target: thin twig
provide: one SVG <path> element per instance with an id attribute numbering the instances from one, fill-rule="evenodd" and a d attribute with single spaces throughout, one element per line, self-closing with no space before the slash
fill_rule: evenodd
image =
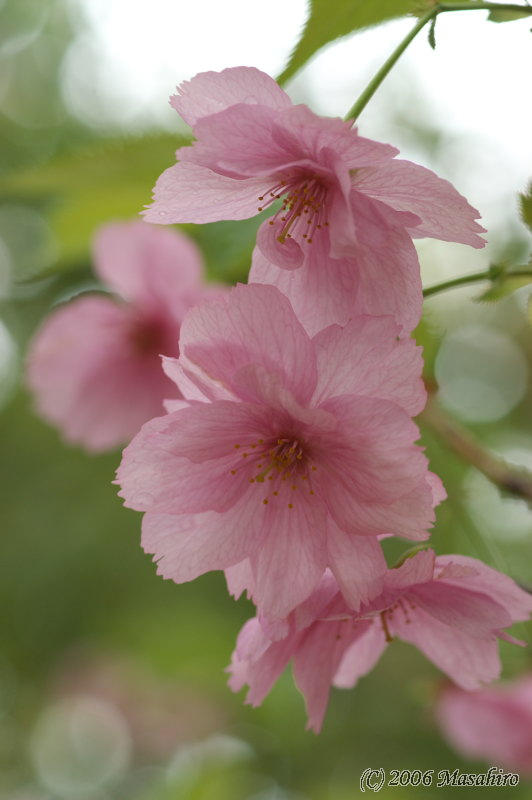
<path id="1" fill-rule="evenodd" d="M 436 3 L 422 16 L 418 20 L 411 30 L 396 48 L 373 77 L 344 118 L 346 120 L 356 120 L 371 98 L 392 68 L 409 45 L 426 24 L 435 20 L 438 15 L 445 12 L 481 10 L 494 11 L 506 10 L 526 13 L 528 9 L 532 16 L 532 9 L 527 5 L 486 2 L 472 2 L 468 3 Z"/>
<path id="2" fill-rule="evenodd" d="M 464 460 L 475 467 L 493 483 L 503 491 L 532 503 L 532 474 L 529 470 L 512 465 L 500 457 L 487 450 L 469 431 L 447 415 L 441 408 L 435 399 L 431 398 L 419 419 L 436 432 L 446 445 Z"/>

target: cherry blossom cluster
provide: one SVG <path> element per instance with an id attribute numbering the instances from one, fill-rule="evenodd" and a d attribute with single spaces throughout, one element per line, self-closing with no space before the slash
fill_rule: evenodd
<path id="1" fill-rule="evenodd" d="M 171 103 L 194 133 L 193 145 L 177 150 L 177 163 L 160 176 L 145 220 L 154 223 L 205 223 L 225 219 L 243 219 L 271 210 L 259 229 L 248 283 L 205 299 L 199 286 L 197 256 L 186 242 L 163 229 L 132 226 L 129 242 L 120 244 L 118 227 L 101 233 L 97 253 L 101 275 L 131 303 L 126 307 L 108 299 L 82 299 L 56 314 L 36 342 L 30 375 L 44 414 L 64 427 L 66 434 L 95 448 L 116 442 L 149 418 L 125 450 L 116 476 L 125 505 L 144 513 L 141 545 L 156 558 L 159 574 L 180 584 L 212 570 L 224 570 L 231 594 L 246 592 L 256 605 L 256 615 L 241 631 L 230 668 L 232 689 L 249 686 L 248 702 L 259 704 L 289 661 L 307 704 L 309 727 L 320 730 L 331 686 L 350 687 L 374 665 L 393 637 L 413 643 L 462 688 L 471 690 L 499 676 L 498 640 L 515 621 L 529 618 L 532 598 L 508 578 L 473 559 L 421 550 L 389 569 L 380 542 L 390 535 L 419 543 L 426 540 L 445 492 L 438 477 L 430 472 L 413 419 L 425 406 L 421 351 L 410 336 L 421 316 L 422 290 L 414 237 L 429 237 L 483 247 L 478 214 L 451 185 L 423 167 L 397 158 L 396 148 L 361 137 L 351 123 L 319 116 L 291 99 L 271 78 L 255 69 L 242 67 L 201 74 L 180 86 Z M 79 330 L 79 351 L 59 356 L 61 333 L 70 329 L 75 313 Z M 164 356 L 157 381 L 141 372 L 141 359 L 155 348 Z M 106 324 L 117 331 L 113 345 L 98 356 L 96 346 Z M 80 380 L 59 389 L 69 357 Z M 153 410 L 146 397 L 152 382 L 158 385 Z M 84 338 L 92 314 L 94 336 Z M 129 397 L 119 401 L 118 384 Z M 147 399 L 135 409 L 137 394 Z"/>

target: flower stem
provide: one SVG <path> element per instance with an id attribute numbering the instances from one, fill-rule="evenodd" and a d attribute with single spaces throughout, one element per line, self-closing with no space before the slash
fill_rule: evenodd
<path id="1" fill-rule="evenodd" d="M 484 2 L 472 2 L 468 3 L 435 3 L 433 7 L 418 19 L 417 23 L 400 43 L 373 77 L 344 118 L 346 120 L 356 120 L 392 68 L 409 45 L 426 24 L 435 19 L 440 13 L 456 11 L 486 10 L 490 11 L 497 10 L 507 10 L 527 13 L 527 10 L 532 16 L 532 7 L 515 4 Z"/>
<path id="2" fill-rule="evenodd" d="M 519 269 L 511 270 L 495 277 L 493 271 L 484 271 L 458 277 L 423 289 L 423 294 L 424 298 L 430 297 L 443 291 L 464 285 L 467 285 L 487 280 L 492 281 L 498 278 L 503 280 L 517 276 L 521 276 L 532 277 L 532 268 L 528 269 Z"/>
<path id="3" fill-rule="evenodd" d="M 524 468 L 514 466 L 489 451 L 465 428 L 445 414 L 434 398 L 430 398 L 418 421 L 425 423 L 441 437 L 448 447 L 464 460 L 476 468 L 503 491 L 532 503 L 532 473 Z"/>

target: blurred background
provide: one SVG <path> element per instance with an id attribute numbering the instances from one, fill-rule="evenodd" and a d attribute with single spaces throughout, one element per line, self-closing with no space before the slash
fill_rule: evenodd
<path id="1" fill-rule="evenodd" d="M 5 800 L 173 800 L 178 797 L 211 800 L 345 800 L 357 795 L 359 776 L 366 767 L 485 771 L 485 762 L 466 762 L 441 739 L 431 708 L 442 681 L 437 671 L 409 646 L 394 642 L 376 669 L 352 692 L 333 691 L 322 735 L 305 732 L 304 706 L 287 673 L 261 707 L 253 711 L 227 689 L 225 672 L 238 630 L 252 606 L 229 599 L 222 576 L 214 573 L 182 587 L 161 580 L 139 546 L 140 515 L 123 508 L 112 483 L 121 452 L 95 456 L 65 445 L 57 432 L 37 418 L 23 381 L 26 346 L 53 306 L 96 285 L 91 269 L 91 237 L 100 223 L 133 218 L 150 199 L 153 183 L 188 133 L 166 102 L 176 84 L 202 70 L 251 63 L 274 75 L 281 73 L 304 25 L 307 9 L 305 0 L 197 2 L 114 0 L 0 0 L 0 394 L 2 537 L 0 564 L 0 799 Z M 419 250 L 426 285 L 488 267 L 490 262 L 519 267 L 530 259 L 530 237 L 519 215 L 518 193 L 525 191 L 532 161 L 532 119 L 528 79 L 532 66 L 529 20 L 494 25 L 480 12 L 444 15 L 437 21 L 435 53 L 422 33 L 361 117 L 361 134 L 398 145 L 402 153 L 451 180 L 482 214 L 489 246 L 480 252 L 447 243 L 420 241 Z M 532 331 L 527 314 L 528 287 L 479 303 L 481 284 L 429 299 L 417 337 L 425 347 L 428 383 L 436 386 L 443 409 L 495 453 L 532 469 Z M 433 469 L 443 477 L 450 499 L 440 508 L 432 542 L 438 552 L 462 552 L 482 559 L 532 587 L 532 519 L 525 501 L 502 496 L 477 470 L 459 460 L 428 426 L 422 429 Z M 401 18 L 333 44 L 310 61 L 286 87 L 295 102 L 306 102 L 318 113 L 342 116 L 412 22 Z M 182 227 L 201 245 L 212 280 L 245 280 L 258 221 Z M 530 650 L 503 645 L 504 675 L 509 678 L 532 668 Z M 497 789 L 498 796 L 529 797 L 530 784 L 524 775 L 518 788 Z M 424 797 L 451 797 L 461 789 L 421 789 Z M 381 797 L 410 797 L 416 789 L 382 789 Z M 391 560 L 405 548 L 392 542 Z M 524 625 L 514 634 L 529 639 Z"/>

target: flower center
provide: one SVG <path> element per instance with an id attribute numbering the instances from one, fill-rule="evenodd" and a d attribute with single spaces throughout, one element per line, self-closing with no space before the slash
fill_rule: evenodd
<path id="1" fill-rule="evenodd" d="M 287 180 L 282 180 L 270 189 L 268 193 L 258 198 L 261 203 L 257 211 L 262 211 L 277 199 L 282 199 L 282 207 L 268 223 L 273 226 L 280 222 L 280 231 L 277 236 L 277 240 L 282 244 L 288 238 L 296 237 L 304 239 L 310 245 L 316 232 L 329 225 L 325 218 L 325 211 L 327 195 L 327 186 L 316 176 L 297 177 Z"/>
<path id="2" fill-rule="evenodd" d="M 289 509 L 294 508 L 294 500 L 303 493 L 314 497 L 315 493 L 312 486 L 312 479 L 317 468 L 313 463 L 305 443 L 296 438 L 282 436 L 271 440 L 259 439 L 247 445 L 234 444 L 234 449 L 239 451 L 240 459 L 230 473 L 236 476 L 242 468 L 249 476 L 249 483 L 263 489 L 260 493 L 264 506 L 273 500 L 282 499 L 286 501 Z"/>
<path id="3" fill-rule="evenodd" d="M 159 320 L 143 319 L 135 319 L 131 325 L 130 334 L 130 340 L 134 349 L 138 354 L 143 356 L 156 355 L 165 351 L 165 332 L 163 327 Z"/>

